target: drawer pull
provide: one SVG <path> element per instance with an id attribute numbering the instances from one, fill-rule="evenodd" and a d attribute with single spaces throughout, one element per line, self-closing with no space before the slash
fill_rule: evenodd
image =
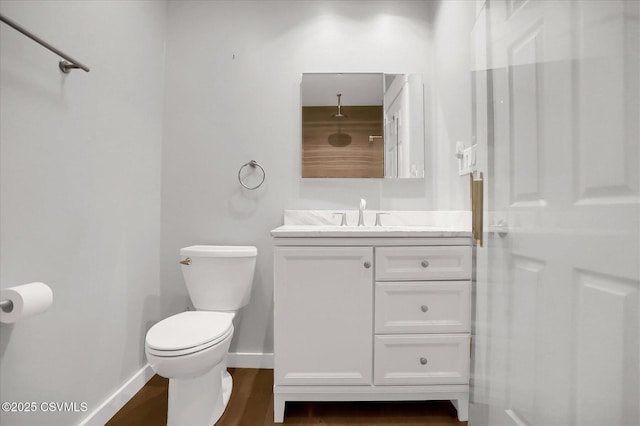
<path id="1" fill-rule="evenodd" d="M 426 365 L 428 361 L 427 358 L 423 357 L 421 357 L 420 360 L 420 364 L 422 365 Z"/>
<path id="2" fill-rule="evenodd" d="M 364 267 L 368 269 L 371 267 L 371 262 L 367 261 L 364 262 Z"/>
<path id="3" fill-rule="evenodd" d="M 429 306 L 423 305 L 421 307 L 421 311 L 423 312 L 427 312 L 429 308 L 427 307 Z"/>
<path id="4" fill-rule="evenodd" d="M 427 268 L 429 266 L 429 262 L 427 260 L 423 260 L 421 263 L 421 264 L 423 268 Z"/>

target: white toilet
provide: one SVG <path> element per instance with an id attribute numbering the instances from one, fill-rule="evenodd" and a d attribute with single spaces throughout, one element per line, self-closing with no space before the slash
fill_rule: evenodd
<path id="1" fill-rule="evenodd" d="M 167 424 L 171 426 L 209 426 L 214 424 L 224 412 L 232 390 L 232 379 L 226 368 L 226 357 L 233 334 L 232 320 L 236 311 L 249 302 L 257 253 L 256 247 L 240 246 L 209 246 L 199 245 L 180 249 L 182 273 L 192 302 L 196 310 L 176 314 L 157 323 L 148 331 L 145 341 L 145 352 L 150 365 L 157 374 L 169 379 L 168 416 Z"/>

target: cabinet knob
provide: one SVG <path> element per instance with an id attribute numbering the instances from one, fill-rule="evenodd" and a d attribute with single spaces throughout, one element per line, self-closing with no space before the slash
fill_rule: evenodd
<path id="1" fill-rule="evenodd" d="M 426 365 L 428 361 L 427 358 L 423 357 L 421 357 L 420 360 L 420 364 L 422 365 Z"/>
<path id="2" fill-rule="evenodd" d="M 421 307 L 421 311 L 423 312 L 427 312 L 429 308 L 427 307 L 429 306 L 423 305 Z"/>
<path id="3" fill-rule="evenodd" d="M 364 262 L 364 267 L 368 269 L 369 268 L 371 267 L 371 262 L 367 261 Z"/>
<path id="4" fill-rule="evenodd" d="M 423 260 L 421 263 L 422 267 L 425 268 L 429 266 L 429 262 L 427 260 Z"/>

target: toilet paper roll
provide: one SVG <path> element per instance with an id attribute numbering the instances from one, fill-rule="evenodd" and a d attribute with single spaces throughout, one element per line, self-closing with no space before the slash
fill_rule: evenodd
<path id="1" fill-rule="evenodd" d="M 10 300 L 13 307 L 3 307 L 0 311 L 0 322 L 5 323 L 14 323 L 20 319 L 39 314 L 45 312 L 51 306 L 53 299 L 53 294 L 51 288 L 46 284 L 39 282 L 35 282 L 27 284 L 3 289 L 0 290 L 0 301 Z"/>

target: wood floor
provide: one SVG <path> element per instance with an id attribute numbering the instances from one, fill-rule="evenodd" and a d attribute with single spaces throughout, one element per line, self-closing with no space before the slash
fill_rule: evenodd
<path id="1" fill-rule="evenodd" d="M 433 426 L 466 425 L 467 422 L 457 422 L 456 411 L 449 401 L 430 401 L 426 402 L 334 402 L 289 402 L 286 406 L 284 425 L 426 425 Z M 216 424 L 218 426 L 252 426 L 273 425 L 273 370 L 261 369 L 229 369 L 234 381 L 232 396 L 224 414 Z M 107 426 L 166 426 L 168 380 L 155 375 L 107 424 Z"/>

